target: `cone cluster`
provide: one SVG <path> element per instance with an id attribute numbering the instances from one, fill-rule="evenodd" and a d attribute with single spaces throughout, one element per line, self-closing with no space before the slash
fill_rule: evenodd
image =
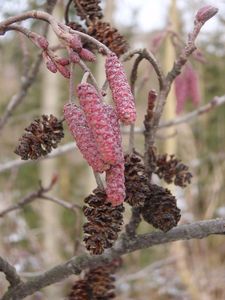
<path id="1" fill-rule="evenodd" d="M 81 17 L 81 19 L 85 20 L 88 18 L 91 20 L 97 19 L 101 19 L 103 16 L 102 8 L 100 6 L 101 0 L 73 0 L 74 5 L 76 10 L 76 14 Z"/>
<path id="2" fill-rule="evenodd" d="M 88 222 L 84 224 L 83 228 L 85 233 L 84 240 L 87 250 L 92 254 L 97 255 L 103 253 L 104 249 L 110 248 L 118 237 L 118 233 L 120 232 L 123 221 L 123 213 L 124 209 L 122 205 L 120 205 L 113 207 L 110 203 L 106 201 L 107 196 L 105 192 L 104 192 L 99 189 L 93 190 L 93 194 L 89 195 L 85 200 L 86 205 L 83 207 L 83 211 L 86 218 L 87 218 Z"/>
<path id="3" fill-rule="evenodd" d="M 156 159 L 156 168 L 154 172 L 160 177 L 158 178 L 163 178 L 166 183 L 173 183 L 181 187 L 186 187 L 191 181 L 192 175 L 189 171 L 189 168 L 179 160 L 173 155 L 167 156 L 169 155 L 166 154 L 162 155 L 158 155 Z"/>
<path id="4" fill-rule="evenodd" d="M 72 288 L 72 290 L 68 297 L 68 300 L 107 300 L 116 298 L 115 289 L 115 283 L 114 285 L 115 279 L 114 274 L 120 265 L 117 260 L 109 264 L 91 269 L 87 271 L 83 278 L 75 282 Z"/>
<path id="5" fill-rule="evenodd" d="M 159 186 L 151 183 L 149 177 L 144 170 L 144 166 L 140 158 L 136 154 L 133 154 L 125 156 L 125 176 L 126 196 L 125 201 L 133 207 L 139 207 L 141 214 L 145 221 L 149 223 L 155 227 L 160 229 L 165 232 L 176 226 L 180 219 L 180 210 L 177 206 L 177 202 L 175 197 L 171 193 L 169 190 Z"/>
<path id="6" fill-rule="evenodd" d="M 119 57 L 127 51 L 129 47 L 127 42 L 123 35 L 120 34 L 118 30 L 110 25 L 110 23 L 101 21 L 100 20 L 96 20 L 96 21 L 92 23 L 89 25 L 87 33 L 91 36 L 95 38 L 106 46 Z"/>
<path id="7" fill-rule="evenodd" d="M 62 121 L 59 121 L 56 117 L 52 115 L 48 116 L 43 114 L 42 117 L 33 121 L 29 126 L 25 128 L 25 134 L 19 139 L 19 143 L 16 149 L 15 148 L 15 153 L 20 156 L 22 160 L 26 160 L 30 159 L 34 160 L 46 155 L 51 152 L 53 148 L 56 148 L 58 144 L 64 136 L 63 130 Z"/>

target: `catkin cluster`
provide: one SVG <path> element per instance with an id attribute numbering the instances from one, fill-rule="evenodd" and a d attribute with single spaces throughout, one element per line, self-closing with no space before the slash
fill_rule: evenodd
<path id="1" fill-rule="evenodd" d="M 133 96 L 126 77 L 123 67 L 115 54 L 112 53 L 107 55 L 105 67 L 106 73 L 112 93 L 115 109 L 111 106 L 103 103 L 101 93 L 92 85 L 88 83 L 80 83 L 77 87 L 77 95 L 80 103 L 80 107 L 73 104 L 66 104 L 64 108 L 64 113 L 65 119 L 72 134 L 77 143 L 77 145 L 84 157 L 95 172 L 106 172 L 106 187 L 107 201 L 112 203 L 113 206 L 117 206 L 124 202 L 125 194 L 124 159 L 122 148 L 122 140 L 120 131 L 119 120 L 125 124 L 133 124 L 136 118 L 136 111 Z"/>

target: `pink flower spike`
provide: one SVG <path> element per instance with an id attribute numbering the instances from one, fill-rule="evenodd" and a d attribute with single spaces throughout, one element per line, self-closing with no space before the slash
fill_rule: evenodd
<path id="1" fill-rule="evenodd" d="M 80 52 L 79 53 L 80 57 L 85 60 L 87 61 L 94 62 L 96 61 L 96 56 L 90 51 L 88 49 L 82 48 Z"/>
<path id="2" fill-rule="evenodd" d="M 77 146 L 88 163 L 93 169 L 96 172 L 102 173 L 108 169 L 109 165 L 105 164 L 102 159 L 97 149 L 96 143 L 93 135 L 87 123 L 85 115 L 82 109 L 72 103 L 64 104 L 64 113 L 65 119 L 70 131 L 76 142 Z"/>
<path id="3" fill-rule="evenodd" d="M 125 188 L 124 181 L 125 183 L 124 172 L 124 162 L 120 162 L 122 163 L 113 166 L 108 170 L 106 172 L 106 187 L 107 201 L 111 202 L 113 206 L 121 205 L 124 201 L 126 193 L 125 192 Z"/>
<path id="4" fill-rule="evenodd" d="M 116 137 L 113 130 L 112 126 L 104 105 L 101 101 L 100 95 L 99 95 L 94 86 L 88 83 L 83 83 L 78 85 L 77 90 L 77 94 L 79 98 L 82 107 L 85 113 L 88 125 L 93 133 L 96 143 L 98 149 L 101 156 L 106 163 L 111 164 L 118 164 L 121 160 L 121 156 Z"/>
<path id="5" fill-rule="evenodd" d="M 197 13 L 195 18 L 196 20 L 197 21 L 203 23 L 203 24 L 210 19 L 216 14 L 217 14 L 218 10 L 219 9 L 210 5 L 207 5 L 199 9 Z"/>
<path id="6" fill-rule="evenodd" d="M 134 123 L 136 119 L 136 112 L 134 100 L 126 75 L 122 66 L 117 56 L 113 52 L 107 56 L 105 66 L 106 74 L 112 94 L 113 100 L 115 104 L 117 113 L 121 121 L 126 125 Z"/>

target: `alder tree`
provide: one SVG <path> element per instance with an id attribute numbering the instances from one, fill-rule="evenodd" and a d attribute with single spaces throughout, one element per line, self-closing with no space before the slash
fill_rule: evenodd
<path id="1" fill-rule="evenodd" d="M 169 127 L 189 120 L 225 103 L 225 96 L 215 95 L 211 102 L 193 111 L 166 122 L 161 122 L 161 118 L 171 87 L 174 81 L 179 104 L 176 111 L 181 111 L 188 92 L 197 103 L 199 99 L 196 84 L 196 74 L 190 63 L 190 58 L 200 56 L 195 43 L 203 25 L 217 14 L 218 8 L 208 5 L 199 9 L 194 18 L 192 29 L 184 42 L 175 32 L 167 31 L 156 37 L 154 50 L 132 48 L 118 30 L 102 20 L 103 12 L 98 0 L 77 0 L 69 1 L 66 8 L 64 22 L 58 21 L 51 13 L 57 1 L 50 0 L 46 11 L 28 11 L 8 18 L 0 23 L 0 33 L 2 41 L 9 31 L 16 31 L 23 35 L 40 50 L 40 55 L 37 59 L 36 65 L 26 77 L 19 93 L 9 103 L 0 120 L 0 130 L 4 128 L 16 108 L 20 104 L 35 80 L 41 61 L 51 73 L 60 73 L 69 84 L 69 99 L 64 105 L 64 118 L 60 119 L 53 115 L 42 115 L 26 127 L 15 147 L 15 153 L 21 157 L 21 162 L 29 160 L 40 160 L 56 155 L 63 155 L 65 146 L 58 146 L 64 136 L 64 131 L 68 131 L 76 145 L 86 162 L 93 170 L 96 181 L 96 189 L 84 199 L 83 208 L 78 208 L 86 218 L 83 228 L 86 252 L 29 279 L 22 278 L 13 266 L 2 257 L 0 259 L 0 271 L 4 273 L 9 286 L 2 299 L 22 299 L 47 286 L 52 285 L 73 275 L 83 274 L 82 278 L 76 281 L 67 295 L 68 299 L 110 299 L 115 298 L 113 275 L 121 265 L 123 256 L 134 251 L 179 240 L 202 239 L 214 234 L 225 234 L 225 219 L 202 220 L 186 224 L 178 225 L 182 212 L 178 206 L 175 195 L 160 182 L 164 181 L 167 185 L 172 184 L 184 188 L 191 184 L 192 176 L 190 168 L 172 153 L 161 153 L 157 147 L 156 137 L 159 129 Z M 155 90 L 151 89 L 146 97 L 146 112 L 143 122 L 143 128 L 134 127 L 138 112 L 135 105 L 137 98 L 135 86 L 137 78 L 138 67 L 143 60 L 147 61 L 157 76 L 158 84 Z M 76 209 L 76 203 L 72 203 L 52 197 L 49 193 L 58 180 L 54 177 L 48 187 L 40 185 L 39 189 L 33 192 L 16 204 L 0 212 L 1 218 L 15 209 L 21 209 L 38 198 L 46 199 L 71 210 Z M 167 34 L 173 35 L 177 42 L 178 53 L 171 70 L 166 75 L 158 60 L 156 53 L 159 46 Z M 46 31 L 43 35 L 23 26 L 23 21 L 31 19 L 44 23 L 58 37 L 58 47 L 53 47 L 46 38 Z M 96 56 L 102 56 L 105 60 L 105 83 L 100 87 L 89 67 L 96 62 Z M 137 132 L 144 135 L 144 153 L 138 152 L 135 147 L 135 136 Z M 142 221 L 152 225 L 156 229 L 144 234 L 137 234 L 137 228 Z M 126 209 L 131 209 L 131 217 L 128 223 L 124 224 L 123 215 L 125 208 L 127 202 Z M 82 71 L 83 77 L 80 83 L 75 87 L 75 79 L 77 67 Z M 70 11 L 72 4 L 80 22 L 70 21 Z M 123 135 L 129 133 L 129 144 L 126 150 L 122 145 Z M 131 74 L 127 74 L 123 66 L 129 61 L 133 61 Z M 65 56 L 57 54 L 59 49 L 64 49 Z M 111 95 L 111 104 L 104 100 Z M 14 167 L 9 161 L 8 168 Z M 154 181 L 155 176 L 162 180 Z"/>

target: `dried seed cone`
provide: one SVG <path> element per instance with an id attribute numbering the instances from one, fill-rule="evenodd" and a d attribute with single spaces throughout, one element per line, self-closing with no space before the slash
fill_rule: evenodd
<path id="1" fill-rule="evenodd" d="M 90 272 L 86 274 L 85 278 L 91 287 L 92 288 L 92 292 L 93 298 L 91 299 L 112 299 L 116 296 L 114 291 L 115 287 L 114 283 L 115 279 L 113 275 L 110 272 L 110 268 L 104 267 L 99 267 L 88 271 Z"/>
<path id="2" fill-rule="evenodd" d="M 92 36 L 102 43 L 104 44 L 119 57 L 121 55 L 125 53 L 128 49 L 128 45 L 124 37 L 120 34 L 116 28 L 111 27 L 110 23 L 104 22 L 97 20 L 94 22 L 92 22 L 88 28 L 88 34 Z"/>
<path id="3" fill-rule="evenodd" d="M 25 128 L 26 133 L 19 139 L 19 143 L 16 149 L 15 148 L 15 153 L 20 156 L 22 160 L 26 160 L 30 159 L 35 160 L 42 156 L 45 156 L 52 151 L 53 148 L 56 148 L 61 139 L 64 137 L 62 122 L 58 120 L 55 116 L 51 115 L 50 116 L 42 115 L 41 119 L 37 119 L 32 122 L 29 126 Z"/>
<path id="4" fill-rule="evenodd" d="M 136 154 L 125 155 L 125 178 L 126 196 L 125 201 L 130 205 L 133 207 L 141 207 L 144 205 L 146 198 L 148 195 L 149 188 L 148 187 L 148 178 L 144 172 L 144 166 L 141 160 Z"/>
<path id="5" fill-rule="evenodd" d="M 91 299 L 91 291 L 89 286 L 86 280 L 82 280 L 82 279 L 75 282 L 72 288 L 72 290 L 68 296 L 68 300 L 87 300 Z"/>
<path id="6" fill-rule="evenodd" d="M 125 186 L 124 181 L 125 183 L 124 172 L 124 161 L 120 163 L 112 166 L 106 172 L 106 187 L 107 201 L 109 201 L 113 206 L 117 206 L 123 203 L 126 194 L 125 190 Z"/>
<path id="7" fill-rule="evenodd" d="M 169 156 L 166 154 L 163 155 L 159 155 L 157 158 L 156 163 L 157 166 L 154 172 L 161 178 L 163 178 L 167 183 L 171 183 L 174 182 L 174 184 L 184 188 L 185 187 L 189 184 L 191 183 L 192 174 L 189 172 L 189 168 L 179 160 L 175 158 L 174 154 Z"/>
<path id="8" fill-rule="evenodd" d="M 99 7 L 100 0 L 73 0 L 74 5 L 76 10 L 77 15 L 81 17 L 81 19 L 85 20 L 88 18 L 92 20 L 97 18 L 98 19 L 102 18 L 103 16 L 102 10 L 100 6 Z"/>
<path id="9" fill-rule="evenodd" d="M 107 55 L 105 67 L 106 71 L 106 74 L 112 94 L 118 116 L 123 123 L 127 125 L 134 123 L 136 119 L 136 112 L 134 100 L 126 75 L 122 66 L 117 56 L 114 53 Z"/>
<path id="10" fill-rule="evenodd" d="M 107 113 L 99 95 L 95 88 L 90 84 L 84 83 L 78 85 L 77 92 L 81 105 L 85 113 L 88 124 L 90 128 L 93 133 L 96 143 L 98 149 L 101 156 L 106 163 L 114 165 L 120 162 L 121 158 L 121 150 L 118 146 L 116 138 L 111 124 Z"/>
<path id="11" fill-rule="evenodd" d="M 121 260 L 114 260 L 109 264 L 91 269 L 85 273 L 84 278 L 81 280 L 76 281 L 72 288 L 72 290 L 67 300 L 105 300 L 114 299 L 116 295 L 115 294 L 115 279 L 114 275 L 113 275 L 121 264 Z"/>
<path id="12" fill-rule="evenodd" d="M 153 184 L 149 186 L 149 197 L 147 198 L 143 207 L 141 210 L 142 215 L 145 221 L 151 224 L 156 228 L 158 228 L 165 232 L 176 226 L 179 221 L 181 216 L 180 211 L 176 204 L 176 198 L 172 195 L 170 191 L 159 186 Z"/>
<path id="13" fill-rule="evenodd" d="M 64 113 L 65 119 L 67 123 L 71 133 L 76 141 L 77 146 L 90 166 L 92 167 L 94 171 L 101 173 L 110 167 L 102 160 L 100 153 L 98 151 L 94 137 L 87 123 L 85 115 L 82 109 L 71 103 L 69 103 L 64 106 Z"/>
<path id="14" fill-rule="evenodd" d="M 83 211 L 85 216 L 89 221 L 83 225 L 85 235 L 84 240 L 87 249 L 91 254 L 98 255 L 103 253 L 104 249 L 111 248 L 113 244 L 117 239 L 120 231 L 123 223 L 123 216 L 122 214 L 124 210 L 123 206 L 121 205 L 114 207 L 110 203 L 106 201 L 107 197 L 105 192 L 104 192 L 99 189 L 95 189 L 92 194 L 85 199 L 85 203 L 89 206 L 83 206 Z"/>

